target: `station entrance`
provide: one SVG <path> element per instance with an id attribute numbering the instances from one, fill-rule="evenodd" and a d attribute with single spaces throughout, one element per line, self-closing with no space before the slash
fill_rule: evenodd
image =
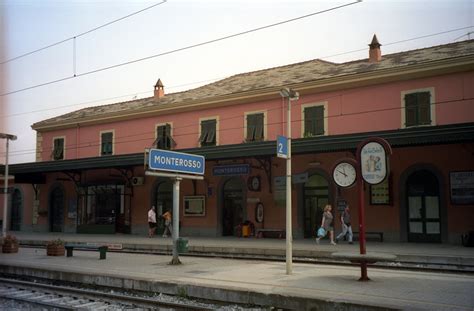
<path id="1" fill-rule="evenodd" d="M 321 223 L 324 206 L 329 203 L 329 193 L 328 182 L 323 176 L 316 174 L 310 176 L 308 180 L 304 185 L 304 237 L 307 238 L 315 237 L 316 231 Z"/>
<path id="2" fill-rule="evenodd" d="M 222 225 L 222 236 L 232 236 L 237 235 L 237 226 L 243 222 L 243 206 L 244 208 L 242 183 L 238 177 L 234 177 L 225 182 L 223 189 L 223 198 Z"/>

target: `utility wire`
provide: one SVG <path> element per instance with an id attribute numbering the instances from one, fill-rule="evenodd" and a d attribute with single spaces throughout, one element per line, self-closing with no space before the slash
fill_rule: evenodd
<path id="1" fill-rule="evenodd" d="M 143 9 L 130 14 L 107 23 L 89 30 L 79 34 L 71 37 L 51 44 L 26 53 L 12 58 L 4 61 L 0 62 L 0 65 L 2 65 L 19 59 L 33 54 L 44 50 L 58 45 L 85 35 L 98 30 L 102 28 L 106 27 L 117 22 L 138 14 L 155 7 L 160 5 L 166 3 L 167 0 L 163 0 L 163 1 L 150 6 Z M 62 80 L 57 80 L 60 81 Z"/>
<path id="2" fill-rule="evenodd" d="M 117 137 L 113 140 L 115 145 L 141 141 L 153 141 L 157 138 L 154 137 L 155 131 L 147 131 L 139 133 Z M 339 113 L 325 117 L 324 118 L 326 123 L 331 118 L 350 116 L 364 115 L 374 113 L 378 113 L 388 111 L 400 110 L 405 108 L 403 105 L 398 107 L 382 108 L 362 111 L 345 113 Z M 95 140 L 91 141 L 83 142 L 79 144 L 73 144 L 64 146 L 66 150 L 74 150 L 97 147 L 101 145 L 100 140 Z M 471 100 L 474 100 L 474 96 L 470 98 L 466 98 L 451 100 L 437 102 L 429 104 L 433 107 L 437 105 L 455 103 L 459 103 Z M 25 149 L 21 150 L 11 151 L 10 154 L 15 155 L 21 155 L 36 154 L 36 149 Z M 183 137 L 192 135 L 198 138 L 199 132 L 194 131 L 180 134 L 174 134 L 172 138 Z M 236 127 L 220 128 L 215 130 L 221 132 L 235 130 L 243 130 L 245 126 L 238 126 Z M 199 122 L 176 127 L 172 127 L 174 131 L 188 127 L 199 127 Z M 286 123 L 286 121 L 266 122 L 265 124 L 268 127 L 272 127 L 279 126 Z M 353 93 L 355 91 L 351 92 L 334 95 L 320 100 L 325 101 L 335 97 L 341 97 Z M 220 122 L 238 118 L 243 120 L 244 115 L 238 115 L 221 119 Z M 291 123 L 303 122 L 303 119 L 299 118 L 300 119 L 293 119 Z M 277 107 L 266 110 L 268 111 L 277 110 L 281 110 L 281 107 Z M 304 104 L 305 103 L 293 103 L 293 107 Z M 146 135 L 151 135 L 143 138 L 133 138 L 139 136 L 144 136 Z M 51 148 L 51 152 L 55 149 Z M 5 154 L 4 152 L 0 154 Z"/>
<path id="3" fill-rule="evenodd" d="M 187 46 L 180 48 L 156 54 L 141 58 L 110 66 L 105 67 L 82 73 L 79 73 L 75 75 L 65 77 L 52 81 L 16 90 L 1 94 L 0 96 L 4 96 L 36 88 L 71 79 L 76 77 L 80 77 L 104 71 L 123 66 L 171 54 L 194 48 L 214 43 L 236 37 L 244 35 L 262 30 L 281 25 L 332 11 L 353 5 L 361 2 L 363 0 L 357 0 L 357 1 L 337 6 L 305 15 L 290 19 L 267 25 L 236 33 L 222 37 Z"/>
<path id="4" fill-rule="evenodd" d="M 21 113 L 17 113 L 8 115 L 0 115 L 0 117 L 9 117 L 23 115 L 27 114 L 53 110 L 58 109 L 83 105 L 97 102 L 110 100 L 130 96 L 148 93 L 152 91 L 141 91 L 133 93 L 129 94 L 126 94 L 119 96 L 100 99 L 84 102 L 74 104 L 66 105 L 50 108 L 43 109 Z M 387 43 L 383 46 L 388 46 L 420 39 L 439 35 L 458 31 L 466 29 L 473 28 L 474 26 L 468 26 L 440 32 L 430 34 Z M 367 51 L 367 48 L 362 48 L 360 49 L 352 50 L 345 52 L 324 56 L 318 58 L 325 59 L 340 56 L 363 51 Z M 214 81 L 226 78 L 224 77 L 215 78 L 199 81 L 173 86 L 167 88 L 176 88 L 196 84 Z M 52 84 L 63 80 L 53 81 Z M 455 41 L 462 37 L 462 36 L 454 40 Z M 66 79 L 73 78 L 71 77 Z"/>

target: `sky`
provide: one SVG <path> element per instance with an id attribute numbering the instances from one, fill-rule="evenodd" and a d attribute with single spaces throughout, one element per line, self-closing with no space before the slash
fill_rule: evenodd
<path id="1" fill-rule="evenodd" d="M 18 139 L 10 143 L 9 163 L 35 162 L 36 132 L 30 128 L 33 123 L 83 108 L 153 96 L 153 85 L 160 77 L 168 94 L 193 88 L 236 74 L 300 62 L 318 58 L 339 63 L 368 57 L 368 45 L 375 33 L 382 45 L 382 55 L 460 41 L 474 38 L 474 0 L 351 0 L 344 1 L 314 0 L 156 0 L 0 0 L 0 132 L 17 135 Z M 168 52 L 268 25 L 326 10 L 344 5 L 346 6 L 247 34 L 97 72 L 93 71 Z M 0 164 L 5 162 L 5 141 L 0 139 Z M 64 42 L 18 59 L 11 59 L 64 40 Z M 134 13 L 144 11 L 92 31 L 88 31 Z M 37 87 L 36 86 L 62 79 L 66 80 Z"/>

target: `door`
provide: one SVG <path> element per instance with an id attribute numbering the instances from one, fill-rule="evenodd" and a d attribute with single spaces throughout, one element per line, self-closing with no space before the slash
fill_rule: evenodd
<path id="1" fill-rule="evenodd" d="M 57 187 L 51 192 L 50 197 L 49 219 L 50 225 L 50 232 L 63 232 L 64 203 L 64 194 L 61 188 Z"/>
<path id="2" fill-rule="evenodd" d="M 320 175 L 316 174 L 310 177 L 304 186 L 304 237 L 306 238 L 315 237 L 317 228 L 319 227 L 321 223 L 324 206 L 329 203 L 329 194 L 328 183 L 326 179 Z"/>
<path id="3" fill-rule="evenodd" d="M 222 214 L 222 230 L 223 228 L 222 236 L 232 236 L 237 235 L 237 226 L 243 222 L 243 197 L 242 184 L 238 178 L 233 178 L 225 183 L 223 189 L 223 199 L 224 204 Z"/>
<path id="4" fill-rule="evenodd" d="M 164 231 L 164 220 L 160 216 L 168 211 L 173 212 L 173 183 L 169 181 L 165 181 L 158 184 L 156 191 L 156 203 L 157 225 L 156 234 L 161 235 Z"/>
<path id="5" fill-rule="evenodd" d="M 21 191 L 18 189 L 14 189 L 13 193 L 12 194 L 11 217 L 10 222 L 10 230 L 15 231 L 20 231 L 21 229 L 21 222 L 22 196 Z"/>
<path id="6" fill-rule="evenodd" d="M 413 242 L 441 242 L 441 229 L 440 208 L 439 187 L 437 179 L 431 172 L 424 170 L 413 173 L 407 180 L 408 231 L 408 241 Z"/>

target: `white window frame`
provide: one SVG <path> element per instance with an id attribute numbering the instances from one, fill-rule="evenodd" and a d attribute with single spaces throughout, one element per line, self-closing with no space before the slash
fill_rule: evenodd
<path id="1" fill-rule="evenodd" d="M 249 115 L 258 114 L 262 114 L 262 112 L 264 116 L 263 121 L 263 126 L 264 136 L 262 141 L 267 141 L 268 137 L 267 130 L 267 110 L 255 110 L 257 111 L 252 111 L 244 112 L 244 126 L 243 133 L 244 141 L 247 142 L 247 116 Z"/>
<path id="2" fill-rule="evenodd" d="M 104 130 L 99 132 L 99 137 L 100 141 L 99 148 L 99 156 L 108 156 L 106 155 L 102 155 L 102 135 L 108 133 L 112 133 L 112 154 L 110 155 L 115 155 L 115 141 L 116 137 L 115 136 L 115 130 L 113 129 L 109 129 L 111 130 Z"/>
<path id="3" fill-rule="evenodd" d="M 199 118 L 199 122 L 198 126 L 199 128 L 198 139 L 198 143 L 201 148 L 201 143 L 199 140 L 199 139 L 201 136 L 202 128 L 201 123 L 204 121 L 212 120 L 216 120 L 216 137 L 215 135 L 216 142 L 216 146 L 220 145 L 219 144 L 219 136 L 220 138 L 219 132 L 220 134 L 219 127 L 220 125 L 219 116 L 211 116 L 207 117 Z"/>
<path id="4" fill-rule="evenodd" d="M 435 92 L 435 88 L 433 87 L 426 87 L 428 88 L 423 88 L 407 90 L 401 91 L 400 104 L 401 102 L 401 126 L 400 128 L 409 128 L 425 126 L 432 126 L 436 125 L 436 109 L 435 105 L 436 101 Z M 408 127 L 405 125 L 406 121 L 405 100 L 405 95 L 408 94 L 414 93 L 418 93 L 419 92 L 430 92 L 430 112 L 431 124 L 420 125 L 412 126 L 408 126 Z"/>
<path id="5" fill-rule="evenodd" d="M 63 158 L 60 160 L 65 160 L 66 158 L 66 136 L 57 136 L 52 138 L 52 152 L 54 152 L 55 140 L 59 139 L 63 139 Z M 54 156 L 53 159 L 54 161 Z"/>
<path id="6" fill-rule="evenodd" d="M 322 135 L 315 135 L 318 136 L 327 136 L 329 135 L 328 128 L 328 103 L 329 102 L 325 101 L 324 102 L 310 103 L 301 105 L 301 132 L 300 137 L 304 139 L 305 122 L 304 115 L 305 117 L 304 109 L 319 106 L 323 106 L 324 108 L 324 116 L 323 114 L 324 120 L 324 134 Z"/>

